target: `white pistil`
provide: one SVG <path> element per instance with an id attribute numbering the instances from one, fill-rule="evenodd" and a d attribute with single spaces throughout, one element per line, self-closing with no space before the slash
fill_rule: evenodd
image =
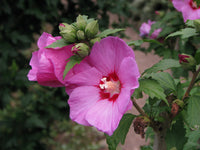
<path id="1" fill-rule="evenodd" d="M 120 91 L 120 82 L 119 81 L 115 82 L 117 81 L 107 81 L 107 78 L 105 77 L 100 80 L 104 83 L 103 84 L 99 84 L 100 89 L 105 90 L 113 95 L 113 94 L 121 92 Z"/>

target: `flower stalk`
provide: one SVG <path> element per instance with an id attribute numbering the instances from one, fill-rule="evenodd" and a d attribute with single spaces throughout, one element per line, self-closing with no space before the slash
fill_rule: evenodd
<path id="1" fill-rule="evenodd" d="M 137 103 L 133 97 L 132 100 L 134 106 L 140 114 L 148 118 L 150 118 L 148 116 Z"/>
<path id="2" fill-rule="evenodd" d="M 200 71 L 200 67 L 199 66 L 198 70 L 193 73 L 193 76 L 191 81 L 182 99 L 184 102 L 185 98 L 186 98 L 190 95 L 189 94 L 195 83 L 195 81 Z"/>

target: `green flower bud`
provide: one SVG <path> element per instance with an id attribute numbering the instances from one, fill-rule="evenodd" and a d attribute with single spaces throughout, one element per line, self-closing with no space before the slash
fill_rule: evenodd
<path id="1" fill-rule="evenodd" d="M 181 100 L 177 99 L 172 102 L 175 103 L 181 107 L 182 109 L 184 106 L 184 102 Z"/>
<path id="2" fill-rule="evenodd" d="M 95 38 L 90 40 L 90 44 L 92 47 L 95 43 L 100 41 L 102 39 L 99 37 Z"/>
<path id="3" fill-rule="evenodd" d="M 200 19 L 196 19 L 195 21 L 194 19 L 194 23 L 193 21 L 196 31 L 199 32 L 200 32 Z"/>
<path id="4" fill-rule="evenodd" d="M 68 30 L 74 32 L 75 34 L 76 30 L 76 27 L 74 25 L 70 25 L 66 23 L 60 23 L 59 28 L 60 31 Z"/>
<path id="5" fill-rule="evenodd" d="M 87 24 L 86 20 L 84 19 L 82 15 L 80 15 L 76 18 L 76 22 L 78 29 L 79 29 L 84 31 Z"/>
<path id="6" fill-rule="evenodd" d="M 88 56 L 89 52 L 89 46 L 87 44 L 83 43 L 79 43 L 75 45 L 72 49 L 72 53 L 77 54 L 82 57 L 84 57 Z"/>
<path id="7" fill-rule="evenodd" d="M 80 40 L 84 40 L 85 39 L 85 35 L 83 31 L 82 30 L 78 30 L 76 34 L 79 41 Z"/>
<path id="8" fill-rule="evenodd" d="M 196 61 L 193 56 L 185 54 L 181 54 L 177 55 L 179 56 L 179 62 L 184 69 L 190 70 L 194 70 L 196 65 Z"/>
<path id="9" fill-rule="evenodd" d="M 70 43 L 74 43 L 76 40 L 76 34 L 73 32 L 69 30 L 64 30 L 60 32 L 60 34 L 66 41 Z"/>
<path id="10" fill-rule="evenodd" d="M 85 29 L 85 31 L 87 38 L 92 38 L 98 33 L 99 29 L 99 25 L 97 21 L 93 21 L 89 23 L 88 23 Z"/>

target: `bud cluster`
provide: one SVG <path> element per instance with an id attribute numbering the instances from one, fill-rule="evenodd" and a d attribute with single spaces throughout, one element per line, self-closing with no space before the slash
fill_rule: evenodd
<path id="1" fill-rule="evenodd" d="M 89 41 L 97 40 L 95 41 L 100 41 L 100 38 L 97 38 L 96 36 L 99 31 L 99 25 L 97 20 L 91 19 L 87 19 L 87 16 L 84 16 L 80 15 L 76 18 L 76 22 L 72 23 L 73 24 L 62 23 L 59 25 L 60 35 L 65 39 L 67 43 L 75 43 L 83 41 L 87 41 L 91 43 L 94 43 Z"/>
<path id="2" fill-rule="evenodd" d="M 91 19 L 87 19 L 87 16 L 84 16 L 80 15 L 76 18 L 76 22 L 72 23 L 73 24 L 61 23 L 59 26 L 60 34 L 66 42 L 70 44 L 72 43 L 76 43 L 72 50 L 73 53 L 79 55 L 80 57 L 84 57 L 88 55 L 89 53 L 90 46 L 93 46 L 94 43 L 101 40 L 101 38 L 96 36 L 99 31 L 99 25 L 97 21 L 98 20 Z"/>

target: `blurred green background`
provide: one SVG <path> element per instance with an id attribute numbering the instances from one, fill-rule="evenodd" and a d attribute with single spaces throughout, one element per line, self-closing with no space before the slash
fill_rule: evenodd
<path id="1" fill-rule="evenodd" d="M 134 30 L 138 30 L 138 22 L 149 19 L 155 18 L 154 10 L 165 10 L 166 0 L 153 0 L 149 1 L 141 0 L 0 0 L 0 59 L 0 149 L 3 150 L 87 150 L 102 150 L 105 148 L 98 142 L 105 138 L 104 136 L 92 128 L 84 127 L 70 121 L 69 116 L 69 108 L 67 104 L 68 97 L 64 88 L 53 88 L 41 86 L 35 82 L 28 81 L 27 74 L 30 68 L 29 63 L 31 57 L 31 53 L 37 49 L 36 41 L 43 31 L 54 34 L 54 36 L 58 35 L 58 25 L 62 22 L 72 23 L 79 14 L 87 15 L 91 18 L 99 19 L 100 31 L 109 27 L 110 13 L 118 15 L 118 21 L 112 24 L 113 27 L 124 27 L 131 26 Z"/>

